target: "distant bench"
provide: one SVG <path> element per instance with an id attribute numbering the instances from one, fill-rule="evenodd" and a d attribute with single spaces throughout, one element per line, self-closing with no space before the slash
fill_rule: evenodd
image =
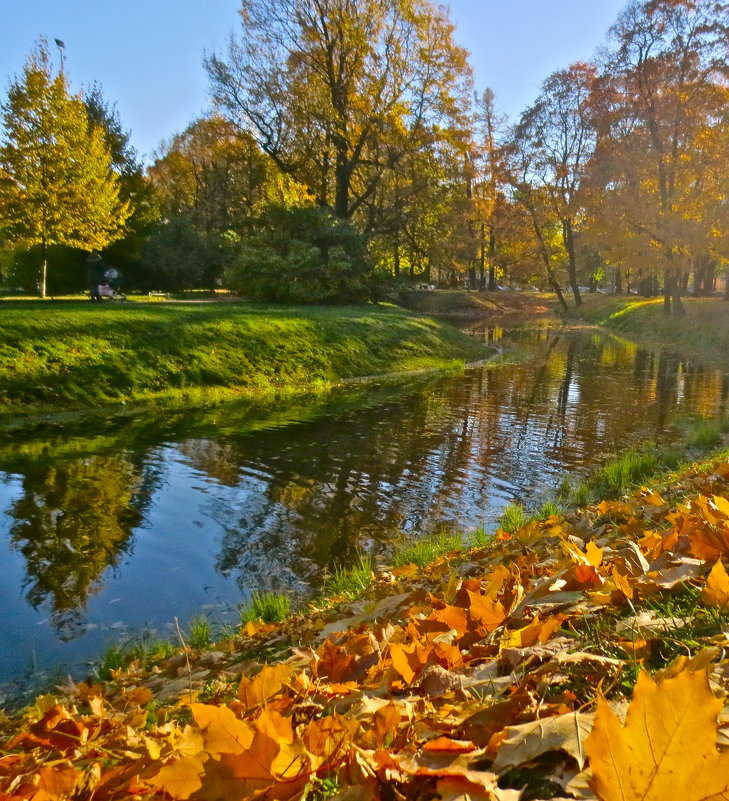
<path id="1" fill-rule="evenodd" d="M 150 291 L 147 296 L 154 297 L 160 297 L 169 298 L 171 294 L 164 292 L 154 292 Z"/>

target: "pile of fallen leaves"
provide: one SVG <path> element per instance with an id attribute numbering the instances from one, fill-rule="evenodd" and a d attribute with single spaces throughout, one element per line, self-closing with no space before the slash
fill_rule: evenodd
<path id="1" fill-rule="evenodd" d="M 552 798 L 661 801 L 729 798 L 729 714 L 723 699 L 729 676 L 729 578 L 722 561 L 729 558 L 729 462 L 688 473 L 661 492 L 644 488 L 629 498 L 529 524 L 512 537 L 502 532 L 489 548 L 447 555 L 423 571 L 410 565 L 379 577 L 371 597 L 352 604 L 338 621 L 315 609 L 279 628 L 250 624 L 225 654 L 184 653 L 152 671 L 134 662 L 105 685 L 74 682 L 41 699 L 17 722 L 0 760 L 0 801 L 15 799 L 174 799 L 229 800 L 418 799 L 522 801 Z M 286 642 L 285 655 L 264 665 L 259 655 L 279 653 Z"/>

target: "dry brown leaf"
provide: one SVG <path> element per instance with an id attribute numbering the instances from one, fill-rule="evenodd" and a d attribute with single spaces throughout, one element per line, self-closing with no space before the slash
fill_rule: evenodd
<path id="1" fill-rule="evenodd" d="M 507 769 L 530 761 L 539 755 L 552 751 L 562 750 L 574 758 L 582 770 L 586 761 L 585 743 L 594 722 L 594 714 L 571 713 L 506 728 L 506 736 L 501 745 L 492 768 L 496 773 L 501 773 Z"/>
<path id="2" fill-rule="evenodd" d="M 42 766 L 39 771 L 39 790 L 33 797 L 39 801 L 60 801 L 71 797 L 79 781 L 83 776 L 83 772 L 69 765 L 64 766 Z"/>
<path id="3" fill-rule="evenodd" d="M 624 727 L 603 698 L 599 698 L 596 720 L 586 744 L 593 775 L 591 786 L 602 801 L 665 801 L 670 798 L 685 801 L 718 801 L 729 798 L 729 754 L 719 754 L 716 749 L 717 717 L 724 704 L 711 693 L 707 669 L 695 670 L 696 664 L 689 663 L 681 673 L 657 683 L 645 673 L 640 673 Z"/>

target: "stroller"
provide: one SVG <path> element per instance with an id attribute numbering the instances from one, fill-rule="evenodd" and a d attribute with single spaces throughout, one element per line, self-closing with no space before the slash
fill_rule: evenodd
<path id="1" fill-rule="evenodd" d="M 104 283 L 99 283 L 97 288 L 99 300 L 121 301 L 126 300 L 126 296 L 121 292 L 122 278 L 121 273 L 113 267 L 105 269 L 104 276 Z"/>

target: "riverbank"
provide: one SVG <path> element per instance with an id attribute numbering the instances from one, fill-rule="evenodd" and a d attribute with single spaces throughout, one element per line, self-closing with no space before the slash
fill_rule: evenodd
<path id="1" fill-rule="evenodd" d="M 623 782 L 630 781 L 631 797 L 666 797 L 659 788 L 679 774 L 704 791 L 711 780 L 725 793 L 729 772 L 714 743 L 725 736 L 718 720 L 726 720 L 723 697 L 729 684 L 727 645 L 729 580 L 721 562 L 729 553 L 724 531 L 729 528 L 729 463 L 726 452 L 621 498 L 530 521 L 465 551 L 444 547 L 425 563 L 413 554 L 376 576 L 366 569 L 355 597 L 345 592 L 276 624 L 249 615 L 237 635 L 211 650 L 180 630 L 181 649 L 174 656 L 135 656 L 107 668 L 108 680 L 68 683 L 37 701 L 22 719 L 1 721 L 9 740 L 0 763 L 0 789 L 6 798 L 51 799 L 93 794 L 95 799 L 190 798 L 382 799 L 386 787 L 405 799 L 429 796 L 504 801 L 560 797 L 612 800 Z M 672 746 L 655 759 L 648 745 L 667 735 Z"/>
<path id="2" fill-rule="evenodd" d="M 524 292 L 505 290 L 491 292 L 457 289 L 453 290 L 444 289 L 440 290 L 414 290 L 402 292 L 399 298 L 400 303 L 405 307 L 417 313 L 459 320 L 481 320 L 498 319 L 500 323 L 504 323 L 517 325 L 525 322 L 529 324 L 557 322 L 556 303 L 554 296 L 534 291 Z"/>
<path id="3" fill-rule="evenodd" d="M 64 411 L 149 403 L 168 406 L 220 401 L 255 394 L 327 387 L 344 379 L 424 369 L 436 369 L 493 355 L 493 350 L 445 324 L 390 306 L 352 307 L 276 307 L 231 302 L 216 304 L 91 304 L 87 302 L 9 302 L 2 305 L 3 340 L 0 344 L 0 418 L 5 419 Z"/>
<path id="4" fill-rule="evenodd" d="M 570 311 L 568 319 L 577 319 L 605 327 L 610 330 L 652 345 L 669 346 L 686 354 L 694 356 L 707 363 L 725 363 L 729 352 L 729 304 L 721 298 L 682 298 L 686 313 L 682 319 L 664 316 L 662 298 L 640 298 L 636 296 L 594 295 L 583 295 L 584 303 L 580 309 Z"/>

